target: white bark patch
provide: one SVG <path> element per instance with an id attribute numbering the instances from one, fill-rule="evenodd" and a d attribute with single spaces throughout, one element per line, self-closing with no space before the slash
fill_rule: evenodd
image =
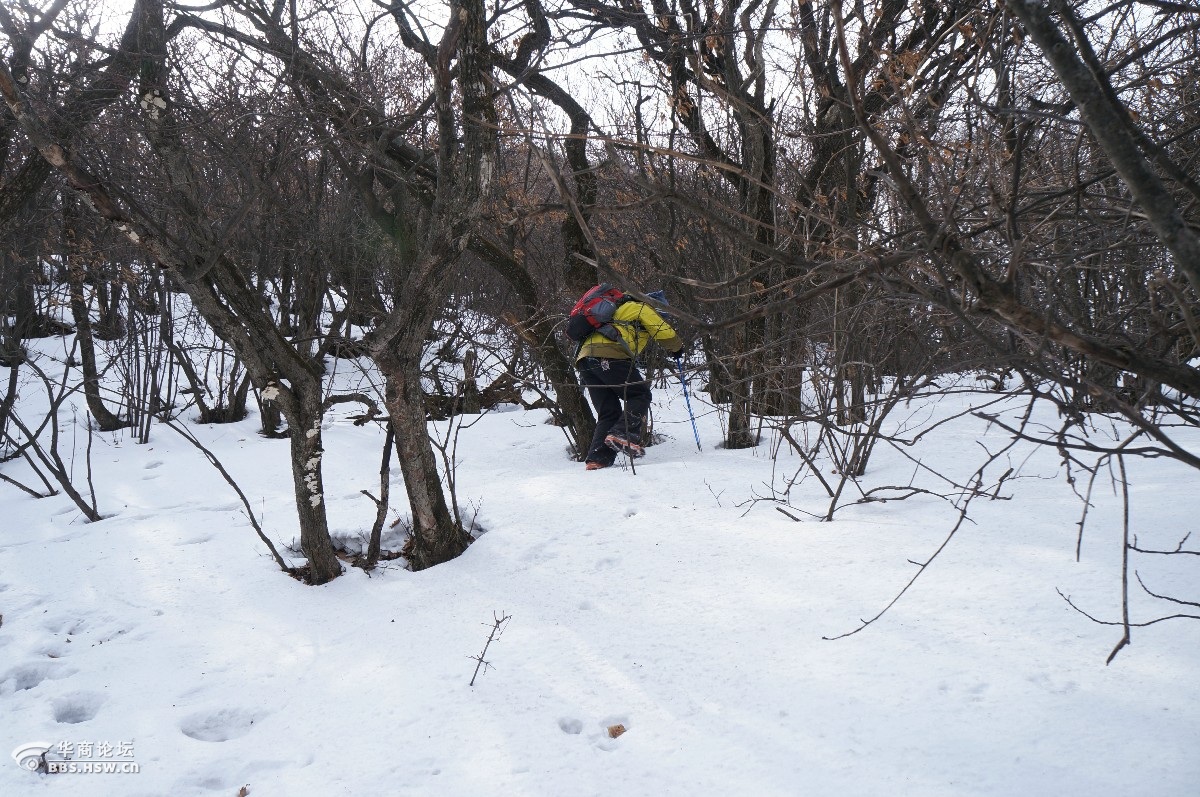
<path id="1" fill-rule="evenodd" d="M 140 103 L 142 108 L 145 109 L 155 108 L 160 109 L 166 109 L 167 105 L 166 101 L 162 98 L 161 94 L 157 89 L 142 96 Z"/>
<path id="2" fill-rule="evenodd" d="M 166 109 L 167 105 L 159 90 L 155 90 L 142 96 L 140 100 L 140 105 L 142 109 L 147 111 L 152 119 L 156 121 L 160 119 L 160 111 Z"/>
<path id="3" fill-rule="evenodd" d="M 312 507 L 316 507 L 320 505 L 322 501 L 322 494 L 318 482 L 318 478 L 315 472 L 315 464 L 309 465 L 315 461 L 319 461 L 319 458 L 312 458 L 306 464 L 306 468 L 311 471 L 306 473 L 303 480 L 306 487 L 310 494 L 309 500 Z"/>
<path id="4" fill-rule="evenodd" d="M 479 168 L 481 192 L 486 193 L 489 191 L 493 180 L 495 166 L 493 157 L 489 155 L 484 155 L 480 160 Z"/>
<path id="5" fill-rule="evenodd" d="M 274 384 L 270 384 L 263 390 L 262 395 L 263 401 L 269 402 L 277 400 L 280 394 L 279 387 Z"/>

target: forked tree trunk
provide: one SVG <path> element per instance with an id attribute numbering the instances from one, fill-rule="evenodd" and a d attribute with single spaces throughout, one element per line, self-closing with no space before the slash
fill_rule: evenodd
<path id="1" fill-rule="evenodd" d="M 470 543 L 470 539 L 453 516 L 446 501 L 439 472 L 430 442 L 419 366 L 419 351 L 415 357 L 385 353 L 374 358 L 385 378 L 385 403 L 389 413 L 412 516 L 412 533 L 404 552 L 412 569 L 418 571 L 450 560 L 461 554 Z"/>

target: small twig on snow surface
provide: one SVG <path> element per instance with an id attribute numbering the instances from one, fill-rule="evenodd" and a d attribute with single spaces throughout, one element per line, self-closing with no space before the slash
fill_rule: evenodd
<path id="1" fill-rule="evenodd" d="M 511 616 L 502 612 L 498 613 L 494 612 L 493 621 L 488 637 L 482 650 L 478 655 L 467 657 L 477 662 L 469 687 L 473 686 L 481 667 L 485 669 L 490 668 L 491 664 L 484 658 L 490 644 L 501 636 Z"/>
<path id="2" fill-rule="evenodd" d="M 856 634 L 861 631 L 884 615 L 889 609 L 897 603 L 900 599 L 948 545 L 967 518 L 967 512 L 973 496 L 968 496 L 961 506 L 958 520 L 942 543 L 924 563 L 913 563 L 918 565 L 918 570 L 909 581 L 893 598 L 889 603 L 874 616 L 865 620 L 860 620 L 860 626 L 848 632 L 834 636 L 823 636 L 821 639 L 831 641 L 847 637 Z M 976 475 L 976 490 L 975 495 L 982 494 L 977 491 L 982 484 L 982 468 Z"/>
<path id="3" fill-rule="evenodd" d="M 974 473 L 968 483 L 962 486 L 961 502 L 957 521 L 944 540 L 928 559 L 922 563 L 908 560 L 919 567 L 917 571 L 889 603 L 874 616 L 865 620 L 860 620 L 860 626 L 848 632 L 833 636 L 823 636 L 823 640 L 837 640 L 856 634 L 877 620 L 893 607 L 949 544 L 968 517 L 968 511 L 973 499 L 980 497 L 995 499 L 1001 484 L 1012 475 L 1012 468 L 1007 469 L 997 482 L 995 488 L 984 489 L 984 476 L 987 469 L 1016 445 L 1018 439 L 1015 435 L 1009 442 L 994 453 L 984 449 L 989 454 L 988 458 Z M 1021 420 L 1021 427 L 1028 423 L 1033 404 L 1026 407 Z"/>

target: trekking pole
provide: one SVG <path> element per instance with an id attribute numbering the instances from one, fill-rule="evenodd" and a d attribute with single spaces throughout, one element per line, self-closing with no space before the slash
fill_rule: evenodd
<path id="1" fill-rule="evenodd" d="M 683 369 L 681 357 L 677 356 L 675 358 L 678 369 L 684 396 L 695 438 L 697 445 L 698 451 L 702 453 L 702 448 L 695 420 L 690 401 L 686 378 Z"/>

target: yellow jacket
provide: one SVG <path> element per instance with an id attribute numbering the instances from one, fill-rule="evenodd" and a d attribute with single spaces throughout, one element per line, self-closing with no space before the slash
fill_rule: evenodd
<path id="1" fill-rule="evenodd" d="M 583 342 L 576 357 L 577 362 L 586 357 L 629 359 L 641 353 L 652 339 L 656 340 L 671 353 L 681 351 L 682 341 L 673 328 L 650 305 L 634 300 L 622 303 L 616 309 L 612 323 L 620 335 L 620 341 L 611 340 L 599 332 L 593 332 Z"/>

